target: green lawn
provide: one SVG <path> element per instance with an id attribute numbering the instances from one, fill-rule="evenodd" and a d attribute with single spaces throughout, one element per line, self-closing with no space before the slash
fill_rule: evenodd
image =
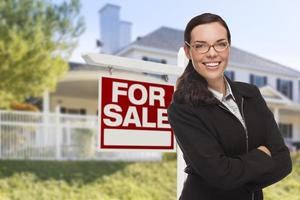
<path id="1" fill-rule="evenodd" d="M 169 159 L 162 162 L 141 162 L 137 163 L 129 162 L 114 162 L 84 161 L 80 162 L 74 161 L 64 161 L 60 162 L 44 161 L 0 161 L 0 200 L 90 200 L 176 200 L 176 160 Z M 294 165 L 293 173 L 283 181 L 268 188 L 264 192 L 266 200 L 296 200 L 300 199 L 300 156 L 293 155 Z"/>
<path id="2" fill-rule="evenodd" d="M 264 188 L 264 192 L 265 200 L 300 200 L 300 153 L 298 153 L 292 155 L 293 166 L 293 170 L 291 174 L 287 177 L 281 181 L 265 189 Z"/>
<path id="3" fill-rule="evenodd" d="M 71 200 L 142 200 L 162 200 L 175 199 L 176 195 L 176 159 L 171 161 L 134 163 L 130 162 L 105 162 L 95 161 L 71 162 L 27 161 L 0 161 L 0 200 Z"/>

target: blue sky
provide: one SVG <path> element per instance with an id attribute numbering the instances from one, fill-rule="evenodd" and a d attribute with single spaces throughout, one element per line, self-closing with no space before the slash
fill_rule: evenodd
<path id="1" fill-rule="evenodd" d="M 82 0 L 82 14 L 85 18 L 86 24 L 86 31 L 81 37 L 78 46 L 71 57 L 71 61 L 84 62 L 81 57 L 81 53 L 92 52 L 100 52 L 96 47 L 95 42 L 100 37 L 99 18 L 98 12 L 105 4 L 109 3 L 121 6 L 121 19 L 132 22 L 132 38 L 134 41 L 137 36 L 142 36 L 162 26 L 166 26 L 183 30 L 187 22 L 194 16 L 206 12 L 210 12 L 215 13 L 223 17 L 228 24 L 232 35 L 232 45 L 244 50 L 296 69 L 300 71 L 300 11 L 300 0 L 245 0 L 243 1 L 231 0 L 135 0 Z"/>

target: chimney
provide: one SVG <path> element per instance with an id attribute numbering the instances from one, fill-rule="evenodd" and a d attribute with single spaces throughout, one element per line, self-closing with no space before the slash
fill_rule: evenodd
<path id="1" fill-rule="evenodd" d="M 131 22 L 123 21 L 121 21 L 120 24 L 120 48 L 121 48 L 127 45 L 131 42 L 131 26 L 132 26 Z"/>
<path id="2" fill-rule="evenodd" d="M 101 43 L 103 44 L 101 49 L 101 53 L 112 54 L 116 52 L 118 50 L 131 42 L 131 24 L 130 22 L 122 21 L 120 19 L 120 7 L 116 5 L 111 4 L 107 4 L 99 10 L 100 20 L 100 33 Z"/>

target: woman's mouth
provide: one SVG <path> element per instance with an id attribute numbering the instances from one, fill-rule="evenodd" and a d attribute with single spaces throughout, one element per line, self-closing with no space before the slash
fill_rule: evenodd
<path id="1" fill-rule="evenodd" d="M 218 67 L 221 62 L 220 61 L 218 62 L 203 62 L 202 64 L 206 66 L 206 67 L 210 69 L 214 69 L 218 68 Z"/>

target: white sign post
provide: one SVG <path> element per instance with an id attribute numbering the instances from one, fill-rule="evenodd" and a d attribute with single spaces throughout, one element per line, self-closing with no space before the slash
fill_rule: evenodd
<path id="1" fill-rule="evenodd" d="M 181 150 L 177 144 L 177 199 L 179 199 L 181 193 L 186 179 L 187 175 L 184 171 L 186 164 L 183 158 L 183 154 Z M 183 48 L 180 48 L 177 58 L 177 65 L 183 69 L 187 66 L 188 62 L 188 58 L 185 55 Z"/>

